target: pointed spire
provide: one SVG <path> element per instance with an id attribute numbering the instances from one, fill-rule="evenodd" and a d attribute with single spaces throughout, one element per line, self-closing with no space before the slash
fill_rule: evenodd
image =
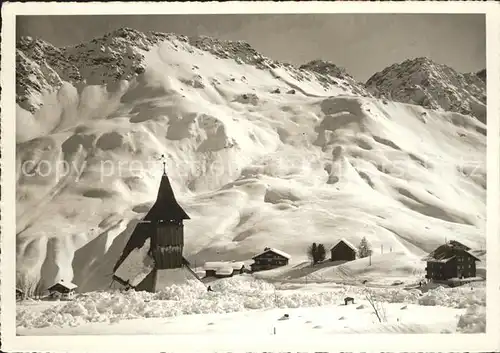
<path id="1" fill-rule="evenodd" d="M 157 200 L 144 219 L 148 221 L 179 221 L 185 219 L 191 219 L 177 202 L 174 195 L 173 190 L 166 172 L 166 157 L 162 153 L 161 158 L 163 165 L 163 173 L 158 191 Z"/>

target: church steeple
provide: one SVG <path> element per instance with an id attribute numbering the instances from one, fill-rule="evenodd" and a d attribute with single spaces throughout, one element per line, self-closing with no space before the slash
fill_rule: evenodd
<path id="1" fill-rule="evenodd" d="M 182 220 L 191 218 L 187 214 L 177 202 L 166 171 L 166 163 L 165 156 L 162 154 L 163 173 L 160 184 L 156 201 L 155 203 L 144 219 L 148 221 L 165 221 L 182 222 Z"/>
<path id="2" fill-rule="evenodd" d="M 195 273 L 189 268 L 187 260 L 183 257 L 184 237 L 184 230 L 183 219 L 191 219 L 176 201 L 166 170 L 166 161 L 162 154 L 163 171 L 156 201 L 143 220 L 139 222 L 130 237 L 120 257 L 113 268 L 113 279 L 125 286 L 129 286 L 137 290 L 143 290 L 154 292 L 161 290 L 175 282 L 179 276 L 179 270 L 183 275 L 181 281 L 192 279 L 199 279 Z"/>

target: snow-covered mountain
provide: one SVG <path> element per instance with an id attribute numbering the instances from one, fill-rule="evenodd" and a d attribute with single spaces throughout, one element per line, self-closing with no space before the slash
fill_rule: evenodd
<path id="1" fill-rule="evenodd" d="M 482 122 L 486 122 L 486 70 L 482 70 L 476 73 L 470 73 L 462 74 L 445 65 L 435 63 L 427 58 L 421 57 L 390 66 L 370 77 L 366 83 L 367 88 L 378 97 L 384 97 L 399 102 L 419 105 L 432 109 L 440 109 L 475 116 Z"/>
<path id="2" fill-rule="evenodd" d="M 39 39 L 23 38 L 17 43 L 17 110 L 16 114 L 17 204 L 17 267 L 20 279 L 41 278 L 46 286 L 62 278 L 75 282 L 83 292 L 109 287 L 112 269 L 135 225 L 153 204 L 162 172 L 160 155 L 168 157 L 168 173 L 178 200 L 191 218 L 185 225 L 185 255 L 193 264 L 217 260 L 247 260 L 267 246 L 281 249 L 292 255 L 292 264 L 305 260 L 307 247 L 312 241 L 333 245 L 342 237 L 356 244 L 366 235 L 376 254 L 382 247 L 404 255 L 398 257 L 399 271 L 413 271 L 421 255 L 440 245 L 447 238 L 459 241 L 473 248 L 484 248 L 486 206 L 486 125 L 473 116 L 374 98 L 364 86 L 335 65 L 318 59 L 299 68 L 264 57 L 244 42 L 228 42 L 206 37 L 190 38 L 174 34 L 144 33 L 125 28 L 73 47 L 57 48 Z M 403 87 L 385 71 L 369 81 L 368 87 L 398 101 L 400 88 L 390 97 L 384 87 Z M 461 102 L 481 102 L 485 84 L 455 86 Z M 443 101 L 432 98 L 435 90 L 450 82 L 431 76 L 423 94 L 444 109 Z M 417 93 L 405 102 L 424 104 Z"/>

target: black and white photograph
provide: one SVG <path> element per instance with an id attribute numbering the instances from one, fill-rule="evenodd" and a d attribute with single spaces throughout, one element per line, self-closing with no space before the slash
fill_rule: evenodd
<path id="1" fill-rule="evenodd" d="M 151 14 L 133 13 L 142 3 L 108 6 L 103 13 L 76 13 L 61 2 L 53 13 L 27 11 L 28 3 L 9 13 L 11 27 L 2 31 L 2 62 L 7 54 L 15 65 L 6 71 L 2 63 L 2 286 L 2 332 L 10 322 L 13 340 L 76 337 L 82 342 L 97 337 L 150 337 L 176 335 L 187 341 L 228 336 L 236 340 L 285 342 L 291 339 L 335 341 L 339 337 L 387 336 L 404 342 L 407 335 L 418 342 L 428 335 L 451 342 L 456 336 L 471 344 L 486 341 L 493 351 L 498 309 L 498 219 L 498 150 L 498 58 L 491 62 L 491 12 L 488 4 L 453 13 L 454 3 L 437 13 L 392 11 L 380 12 L 225 12 L 230 3 L 214 3 L 221 13 L 169 13 L 167 4 Z M 282 10 L 297 3 L 274 3 Z"/>

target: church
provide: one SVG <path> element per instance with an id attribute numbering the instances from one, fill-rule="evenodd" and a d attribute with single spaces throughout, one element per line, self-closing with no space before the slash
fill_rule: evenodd
<path id="1" fill-rule="evenodd" d="M 163 174 L 161 179 L 156 201 L 144 218 L 137 224 L 113 270 L 113 280 L 119 283 L 126 288 L 133 288 L 138 291 L 157 292 L 172 284 L 180 284 L 185 283 L 189 280 L 201 280 L 189 266 L 189 262 L 183 257 L 184 235 L 184 220 L 191 219 L 178 203 L 176 199 L 166 171 L 166 163 L 163 161 Z"/>

